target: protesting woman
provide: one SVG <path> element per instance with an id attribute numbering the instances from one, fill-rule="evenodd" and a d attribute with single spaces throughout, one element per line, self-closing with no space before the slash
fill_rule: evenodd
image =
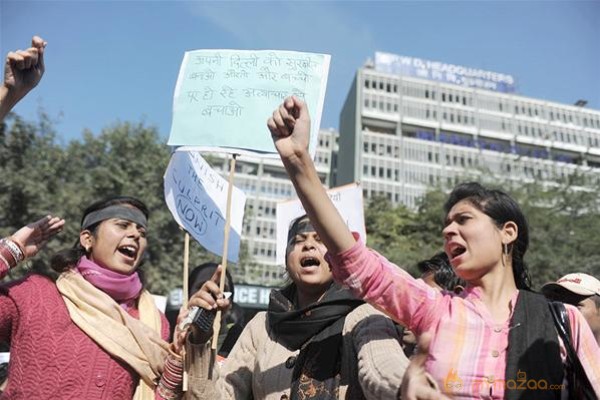
<path id="1" fill-rule="evenodd" d="M 445 206 L 446 220 L 443 232 L 446 253 L 457 275 L 467 282 L 467 288 L 459 295 L 434 290 L 368 248 L 350 232 L 323 189 L 307 149 L 310 129 L 310 121 L 306 104 L 295 98 L 287 98 L 267 122 L 276 147 L 306 211 L 329 252 L 326 258 L 330 264 L 336 281 L 348 285 L 355 294 L 383 311 L 419 336 L 426 332 L 433 332 L 426 369 L 443 391 L 457 398 L 560 399 L 565 376 L 565 345 L 557 336 L 548 305 L 542 297 L 529 291 L 529 281 L 523 258 L 528 246 L 528 228 L 525 218 L 516 202 L 503 192 L 484 188 L 477 184 L 463 184 L 454 189 Z M 575 308 L 567 306 L 574 347 L 594 391 L 600 398 L 600 351 L 585 321 Z M 521 379 L 528 390 L 522 389 Z"/>
<path id="2" fill-rule="evenodd" d="M 211 336 L 194 330 L 191 337 L 193 365 L 190 375 L 190 389 L 195 398 L 244 399 L 397 399 L 403 374 L 408 362 L 400 346 L 398 333 L 392 321 L 351 295 L 349 291 L 333 283 L 329 266 L 323 257 L 326 250 L 307 217 L 301 217 L 293 222 L 289 230 L 286 254 L 286 269 L 291 282 L 282 289 L 272 291 L 268 312 L 260 312 L 248 323 L 226 360 L 214 371 L 210 371 L 210 353 L 207 345 L 203 345 Z M 206 282 L 189 303 L 209 310 L 228 306 L 217 285 L 220 270 L 211 281 Z"/>
<path id="3" fill-rule="evenodd" d="M 158 385 L 159 399 L 173 397 L 168 380 L 169 374 L 181 365 L 173 354 L 164 365 L 168 354 L 168 345 L 163 339 L 168 337 L 169 329 L 166 320 L 156 307 L 152 296 L 145 289 L 138 270 L 147 246 L 146 236 L 148 211 L 143 203 L 131 197 L 117 197 L 95 203 L 85 210 L 76 247 L 54 255 L 51 267 L 61 274 L 56 282 L 35 273 L 0 288 L 0 341 L 10 342 L 11 348 L 8 385 L 1 399 L 154 399 L 158 382 L 165 369 L 166 386 L 164 380 Z M 0 250 L 5 259 L 10 255 L 4 250 L 8 248 L 16 261 L 35 252 L 41 243 L 29 240 L 18 231 Z M 55 228 L 62 226 L 62 221 L 49 217 L 43 223 Z"/>

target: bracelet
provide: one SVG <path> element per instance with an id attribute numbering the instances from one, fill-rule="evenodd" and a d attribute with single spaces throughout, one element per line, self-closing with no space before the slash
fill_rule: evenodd
<path id="1" fill-rule="evenodd" d="M 12 267 L 10 265 L 6 259 L 1 255 L 0 256 L 0 279 L 4 277 Z"/>
<path id="2" fill-rule="evenodd" d="M 163 373 L 158 386 L 158 393 L 165 399 L 174 399 L 178 398 L 182 391 L 183 361 L 181 358 L 172 354 L 169 354 L 164 365 Z"/>
<path id="3" fill-rule="evenodd" d="M 12 238 L 12 236 L 8 238 L 10 241 L 12 243 L 18 248 L 24 260 L 27 258 L 26 255 L 25 249 L 23 247 L 20 243 Z"/>
<path id="4" fill-rule="evenodd" d="M 8 269 L 14 268 L 18 263 L 18 260 L 9 248 L 3 241 L 0 241 L 0 261 L 4 262 Z"/>
<path id="5" fill-rule="evenodd" d="M 14 241 L 7 238 L 3 238 L 1 242 L 6 246 L 7 246 L 17 262 L 24 261 L 25 257 L 24 253 L 20 246 L 14 242 Z"/>

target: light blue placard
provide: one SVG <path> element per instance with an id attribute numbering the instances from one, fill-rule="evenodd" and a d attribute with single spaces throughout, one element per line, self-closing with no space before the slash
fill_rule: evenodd
<path id="1" fill-rule="evenodd" d="M 174 95 L 173 118 L 168 145 L 214 147 L 221 151 L 240 152 L 234 149 L 242 149 L 259 153 L 276 153 L 266 123 L 267 119 L 286 97 L 293 95 L 307 102 L 312 124 L 309 151 L 314 155 L 328 75 L 330 56 L 323 54 L 267 50 L 256 51 L 242 50 L 198 50 L 186 52 L 181 67 Z"/>

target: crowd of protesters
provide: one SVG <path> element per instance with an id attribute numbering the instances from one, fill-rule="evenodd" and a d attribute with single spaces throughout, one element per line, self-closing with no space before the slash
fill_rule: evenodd
<path id="1" fill-rule="evenodd" d="M 399 399 L 505 399 L 600 399 L 600 281 L 589 275 L 574 272 L 542 287 L 543 295 L 533 292 L 524 258 L 530 241 L 527 221 L 518 204 L 508 194 L 473 183 L 457 184 L 445 203 L 444 251 L 418 264 L 422 276 L 418 280 L 366 246 L 356 233 L 350 232 L 324 190 L 308 151 L 310 119 L 305 103 L 294 97 L 285 99 L 266 122 L 276 148 L 307 214 L 293 221 L 289 228 L 285 260 L 288 284 L 272 292 L 268 309 L 245 323 L 218 285 L 222 269 L 216 264 L 201 265 L 190 279 L 192 290 L 188 305 L 171 325 L 145 288 L 141 263 L 146 250 L 149 212 L 144 203 L 133 197 L 117 196 L 95 202 L 84 210 L 75 246 L 53 255 L 51 267 L 60 274 L 56 281 L 34 273 L 0 286 L 0 342 L 10 345 L 10 363 L 0 365 L 0 399 Z M 35 35 L 30 49 L 8 53 L 0 96 L 0 120 L 43 78 L 46 42 Z M 38 251 L 63 228 L 65 221 L 49 214 L 0 241 L 0 279 Z M 192 306 L 208 312 L 223 311 L 228 322 L 220 334 L 220 360 L 216 363 L 211 348 L 212 332 L 184 322 Z M 233 291 L 233 280 L 228 275 L 226 291 Z"/>

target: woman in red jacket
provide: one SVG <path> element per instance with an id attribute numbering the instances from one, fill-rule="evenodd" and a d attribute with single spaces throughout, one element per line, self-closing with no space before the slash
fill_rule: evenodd
<path id="1" fill-rule="evenodd" d="M 130 197 L 115 197 L 93 204 L 85 210 L 77 244 L 72 248 L 56 254 L 52 260 L 52 268 L 60 274 L 56 282 L 40 275 L 34 274 L 0 288 L 0 341 L 11 342 L 11 354 L 8 386 L 0 398 L 21 399 L 144 399 L 169 398 L 176 396 L 169 384 L 169 375 L 180 369 L 181 363 L 174 354 L 170 355 L 167 341 L 169 329 L 166 319 L 156 308 L 152 295 L 144 288 L 138 269 L 147 247 L 146 237 L 148 210 L 141 201 Z M 27 243 L 19 243 L 19 237 L 15 234 L 14 241 L 3 241 L 0 253 L 8 256 L 15 253 L 14 261 L 22 259 L 27 254 Z M 44 223 L 57 225 L 56 219 L 49 219 Z"/>

